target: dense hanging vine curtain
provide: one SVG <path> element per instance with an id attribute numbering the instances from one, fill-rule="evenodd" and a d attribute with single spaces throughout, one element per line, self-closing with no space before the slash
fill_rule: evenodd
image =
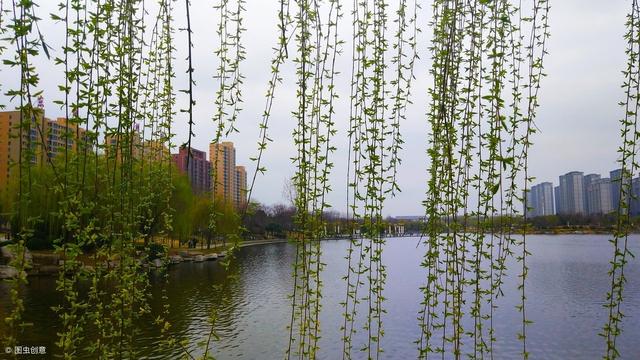
<path id="1" fill-rule="evenodd" d="M 63 25 L 65 37 L 58 57 L 51 60 L 65 76 L 58 88 L 62 96 L 54 101 L 65 115 L 61 134 L 62 148 L 54 148 L 46 140 L 43 109 L 32 102 L 42 93 L 33 60 L 43 53 L 49 59 L 49 47 L 39 29 L 36 3 L 20 1 L 3 2 L 2 23 L 9 14 L 8 28 L 14 35 L 7 40 L 16 54 L 4 64 L 17 69 L 21 79 L 19 88 L 7 91 L 9 96 L 19 101 L 20 122 L 17 126 L 21 143 L 17 178 L 18 186 L 12 226 L 19 234 L 16 249 L 19 254 L 26 242 L 43 235 L 41 224 L 49 224 L 49 230 L 58 228 L 55 250 L 60 257 L 61 268 L 56 289 L 63 294 L 63 302 L 54 309 L 59 315 L 62 326 L 56 343 L 64 359 L 85 356 L 104 358 L 117 357 L 136 357 L 134 321 L 148 311 L 148 278 L 138 258 L 140 247 L 148 253 L 153 236 L 163 237 L 170 228 L 172 211 L 169 204 L 172 191 L 171 147 L 174 95 L 172 86 L 173 38 L 171 1 L 159 1 L 148 27 L 149 15 L 143 1 L 92 1 L 69 0 L 61 2 L 51 19 Z M 20 297 L 27 264 L 23 256 L 13 261 L 20 274 L 12 287 L 13 309 L 7 320 L 11 333 L 4 339 L 9 347 L 16 345 L 18 331 L 22 328 L 21 313 L 25 310 Z M 94 267 L 82 266 L 78 257 L 90 249 Z M 78 285 L 81 280 L 89 281 L 88 297 L 80 297 Z M 87 330 L 97 335 L 89 348 L 81 346 Z M 56 204 L 50 212 L 41 210 L 50 203 Z M 160 315 L 156 321 L 167 326 Z"/>
<path id="2" fill-rule="evenodd" d="M 527 212 L 520 213 L 518 209 L 522 200 L 521 191 L 526 192 L 529 180 L 527 158 L 535 129 L 534 122 L 538 101 L 537 94 L 543 74 L 549 5 L 547 1 L 507 1 L 435 0 L 433 6 L 433 38 L 431 46 L 433 84 L 429 90 L 431 101 L 428 113 L 430 128 L 428 153 L 429 161 L 428 188 L 425 201 L 426 217 L 424 266 L 427 274 L 423 288 L 424 298 L 419 316 L 421 336 L 418 342 L 420 357 L 427 358 L 435 354 L 456 358 L 493 356 L 495 339 L 493 315 L 496 310 L 495 299 L 501 295 L 508 258 L 515 257 L 519 263 L 521 303 L 516 307 L 522 318 L 522 327 L 517 334 L 522 343 L 522 356 L 529 357 L 526 342 L 526 290 L 527 263 L 526 228 L 518 219 L 523 216 L 526 222 Z"/>
<path id="3" fill-rule="evenodd" d="M 343 303 L 343 322 L 341 327 L 343 342 L 343 358 L 359 357 L 365 355 L 369 358 L 378 358 L 383 351 L 381 341 L 384 334 L 383 322 L 386 270 L 383 259 L 384 239 L 383 209 L 385 200 L 400 190 L 396 181 L 397 169 L 401 161 L 399 156 L 403 141 L 400 131 L 401 122 L 405 119 L 405 110 L 410 101 L 411 87 L 414 76 L 414 65 L 417 58 L 417 38 L 418 30 L 417 17 L 419 6 L 417 1 L 402 1 L 395 3 L 384 1 L 353 1 L 352 8 L 353 31 L 351 41 L 352 69 L 351 73 L 349 127 L 348 133 L 349 147 L 347 182 L 348 217 L 351 223 L 351 239 L 347 252 L 346 294 Z M 360 326 L 368 339 L 362 344 L 354 344 L 354 335 L 358 330 Z M 359 313 L 363 313 L 362 319 L 359 324 Z"/>
<path id="4" fill-rule="evenodd" d="M 323 267 L 320 240 L 324 237 L 335 148 L 336 121 L 348 121 L 347 205 L 350 230 L 341 329 L 343 359 L 383 357 L 385 265 L 384 260 L 383 213 L 385 200 L 400 191 L 396 177 L 403 143 L 401 129 L 411 97 L 420 28 L 430 27 L 431 84 L 426 119 L 429 123 L 425 204 L 423 301 L 417 318 L 421 332 L 416 342 L 420 357 L 490 357 L 494 356 L 496 298 L 502 295 L 508 260 L 515 260 L 519 277 L 521 328 L 517 330 L 524 359 L 530 354 L 526 341 L 527 209 L 519 210 L 529 183 L 528 155 L 533 139 L 547 41 L 549 4 L 547 0 L 433 0 L 431 21 L 418 21 L 419 1 L 353 0 L 349 14 L 351 35 L 337 33 L 345 15 L 341 1 L 279 0 L 276 23 L 278 34 L 261 119 L 255 166 L 248 196 L 250 201 L 257 175 L 266 171 L 261 159 L 270 141 L 268 127 L 283 66 L 289 59 L 295 67 L 296 97 L 294 143 L 296 230 L 291 236 L 296 248 L 286 357 L 317 358 L 319 351 Z M 0 53 L 9 72 L 20 78 L 18 87 L 4 90 L 21 114 L 16 129 L 20 145 L 12 210 L 12 228 L 17 229 L 12 264 L 20 275 L 11 282 L 11 311 L 5 320 L 10 330 L 2 339 L 8 347 L 16 345 L 25 309 L 21 297 L 28 267 L 25 246 L 45 224 L 55 230 L 56 250 L 63 262 L 56 286 L 64 301 L 55 309 L 62 325 L 57 344 L 63 357 L 136 358 L 134 321 L 148 312 L 149 283 L 137 255 L 171 232 L 176 175 L 170 160 L 175 126 L 188 126 L 187 148 L 190 155 L 194 130 L 194 79 L 191 1 L 182 2 L 187 13 L 183 30 L 187 51 L 187 89 L 178 90 L 188 99 L 184 123 L 177 125 L 175 78 L 175 0 L 158 0 L 153 7 L 141 0 L 63 0 L 51 18 L 64 30 L 64 43 L 51 59 L 50 46 L 39 28 L 38 6 L 30 1 L 0 0 Z M 606 299 L 609 316 L 602 333 L 607 345 L 606 358 L 619 358 L 615 340 L 621 331 L 624 266 L 632 255 L 628 249 L 630 180 L 637 170 L 640 28 L 638 2 L 633 0 L 627 23 L 628 58 L 620 154 L 623 173 L 611 271 L 611 289 Z M 235 132 L 242 105 L 245 0 L 220 0 L 213 5 L 218 13 L 217 27 L 214 124 L 216 143 Z M 64 75 L 55 103 L 65 117 L 62 149 L 54 149 L 47 144 L 42 109 L 34 102 L 43 92 L 34 59 L 40 55 L 53 62 Z M 349 116 L 336 116 L 338 73 L 336 62 L 351 41 L 348 104 Z M 169 336 L 168 304 L 154 322 L 167 338 L 165 346 L 179 348 L 190 358 L 195 357 L 181 340 Z M 212 310 L 210 331 L 205 338 L 203 356 L 208 357 L 215 334 L 215 314 Z M 95 268 L 83 267 L 80 258 L 90 248 Z M 79 296 L 79 283 L 85 278 L 90 284 L 87 297 Z M 97 335 L 90 347 L 81 347 L 87 330 Z M 212 205 L 209 226 L 214 233 L 218 214 Z M 356 343 L 355 332 L 366 333 L 365 343 Z M 232 236 L 239 240 L 240 228 Z M 62 156 L 48 155 L 59 150 Z"/>

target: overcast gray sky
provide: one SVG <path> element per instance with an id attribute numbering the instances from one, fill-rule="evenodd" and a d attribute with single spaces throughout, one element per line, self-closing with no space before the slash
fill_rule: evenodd
<path id="1" fill-rule="evenodd" d="M 558 182 L 558 176 L 572 170 L 600 173 L 605 176 L 615 167 L 619 142 L 619 119 L 622 112 L 617 104 L 622 98 L 622 71 L 625 61 L 624 23 L 626 13 L 630 5 L 628 1 L 568 0 L 552 0 L 550 17 L 551 35 L 548 46 L 549 52 L 545 65 L 547 74 L 540 94 L 541 104 L 536 124 L 541 131 L 536 134 L 530 156 L 530 173 L 540 181 Z M 256 154 L 259 120 L 262 112 L 273 47 L 277 41 L 276 25 L 278 5 L 277 0 L 247 0 L 246 29 L 244 42 L 248 56 L 241 69 L 246 77 L 243 92 L 245 103 L 239 118 L 239 132 L 228 139 L 236 143 L 238 165 L 246 165 L 250 176 L 255 165 L 248 159 Z M 420 61 L 416 64 L 413 103 L 408 110 L 408 117 L 401 130 L 405 140 L 399 179 L 403 192 L 386 203 L 385 215 L 419 215 L 423 213 L 421 202 L 425 198 L 427 159 L 426 150 L 428 131 L 426 116 L 427 106 L 427 89 L 431 82 L 428 74 L 430 59 L 427 49 L 431 28 L 427 27 L 431 14 L 430 2 L 423 2 L 418 22 L 423 32 L 419 39 Z M 214 53 L 216 45 L 214 1 L 193 0 L 194 62 L 196 83 L 195 132 L 194 147 L 206 151 L 214 133 L 212 118 L 217 84 L 213 78 L 218 63 Z M 273 140 L 264 156 L 267 174 L 259 177 L 253 199 L 269 204 L 284 201 L 282 191 L 284 182 L 294 173 L 290 158 L 294 151 L 291 134 L 295 122 L 290 115 L 295 105 L 295 81 L 291 63 L 284 68 L 284 81 L 277 90 L 270 130 Z M 346 156 L 346 134 L 350 49 L 348 43 L 338 67 L 341 72 L 338 89 L 340 101 L 336 118 L 338 130 L 336 141 L 335 167 L 332 178 L 334 192 L 328 198 L 336 210 L 345 212 Z M 60 116 L 63 112 L 52 103 L 62 96 L 56 86 L 63 81 L 63 69 L 39 58 L 36 64 L 42 78 L 41 86 L 45 91 L 47 117 Z M 40 26 L 48 42 L 58 55 L 63 42 L 64 26 L 49 20 L 48 14 L 57 11 L 56 0 L 40 1 L 39 17 L 44 18 Z M 186 88 L 184 51 L 186 42 L 186 32 L 176 32 L 176 41 L 180 43 L 176 58 L 177 90 Z M 187 134 L 185 114 L 177 113 L 175 143 L 185 142 Z M 0 75 L 3 92 L 15 85 L 15 74 L 3 67 Z M 340 34 L 346 41 L 351 35 L 349 8 L 345 5 Z M 176 2 L 176 19 L 184 19 L 184 3 Z M 185 96 L 178 93 L 178 106 L 185 106 Z M 6 97 L 2 96 L 0 102 L 11 107 Z"/>

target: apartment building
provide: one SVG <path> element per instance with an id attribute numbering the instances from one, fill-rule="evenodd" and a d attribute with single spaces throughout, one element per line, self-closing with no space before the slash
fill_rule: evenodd
<path id="1" fill-rule="evenodd" d="M 211 191 L 211 163 L 206 158 L 206 152 L 191 147 L 191 156 L 189 160 L 189 166 L 187 170 L 188 147 L 184 146 L 180 146 L 178 154 L 172 154 L 172 159 L 176 166 L 182 173 L 186 173 L 191 183 L 192 189 L 195 193 L 202 193 Z"/>
<path id="2" fill-rule="evenodd" d="M 247 180 L 246 171 L 243 166 L 236 166 L 236 151 L 232 142 L 223 142 L 219 143 L 210 143 L 210 160 L 211 164 L 213 196 L 217 199 L 221 199 L 225 201 L 233 204 L 236 208 L 240 208 L 246 204 Z"/>
<path id="3" fill-rule="evenodd" d="M 76 152 L 84 146 L 90 146 L 87 131 L 83 128 L 70 122 L 65 118 L 58 118 L 54 120 L 46 118 L 44 110 L 37 107 L 32 115 L 23 113 L 19 111 L 6 111 L 0 112 L 0 189 L 6 189 L 11 181 L 11 177 L 15 172 L 20 161 L 21 145 L 24 155 L 31 148 L 29 159 L 23 158 L 23 160 L 28 160 L 33 164 L 43 164 L 47 162 L 47 158 L 52 159 L 64 155 L 66 151 Z M 31 117 L 30 124 L 28 119 L 21 120 L 21 116 Z"/>

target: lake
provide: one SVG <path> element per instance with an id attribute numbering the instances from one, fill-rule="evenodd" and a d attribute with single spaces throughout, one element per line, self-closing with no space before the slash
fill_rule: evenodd
<path id="1" fill-rule="evenodd" d="M 162 338 L 152 320 L 162 309 L 161 294 L 165 287 L 170 307 L 171 336 L 188 342 L 187 348 L 195 354 L 200 352 L 199 342 L 209 334 L 208 315 L 212 307 L 216 307 L 218 318 L 214 329 L 220 338 L 211 345 L 216 359 L 281 359 L 287 346 L 290 303 L 288 296 L 292 290 L 292 265 L 295 255 L 295 247 L 289 243 L 243 247 L 228 270 L 216 262 L 184 263 L 170 267 L 166 284 L 161 274 L 152 274 L 152 315 L 139 321 L 136 348 L 140 353 L 154 359 L 173 359 L 181 356 L 180 350 L 169 351 L 161 346 Z M 607 272 L 612 252 L 608 235 L 529 235 L 528 248 L 533 254 L 526 259 L 530 268 L 527 286 L 527 315 L 534 323 L 528 327 L 527 345 L 533 359 L 600 359 L 604 351 L 604 339 L 598 335 L 607 317 L 606 309 L 602 307 L 610 282 Z M 417 318 L 422 296 L 419 287 L 424 284 L 425 270 L 419 266 L 425 249 L 416 237 L 387 239 L 384 256 L 388 271 L 384 319 L 383 358 L 392 359 L 417 358 L 417 349 L 414 342 L 420 335 Z M 342 279 L 346 270 L 345 255 L 349 242 L 345 240 L 322 241 L 323 261 L 327 264 L 322 275 L 324 283 L 321 323 L 320 359 L 340 359 L 342 348 L 340 325 L 342 321 L 342 309 L 339 304 L 345 297 L 345 285 Z M 31 277 L 25 293 L 25 321 L 35 323 L 21 337 L 19 343 L 25 345 L 46 346 L 49 354 L 55 353 L 55 331 L 59 328 L 57 315 L 50 309 L 62 299 L 55 291 L 55 279 L 46 277 Z M 514 306 L 521 300 L 516 288 L 518 270 L 512 261 L 504 287 L 505 296 L 498 299 L 494 319 L 497 341 L 494 347 L 494 358 L 499 359 L 520 358 L 521 345 L 516 336 L 522 320 Z M 623 359 L 640 359 L 640 260 L 632 259 L 624 270 L 628 280 L 625 290 L 623 333 L 617 342 Z M 6 316 L 9 302 L 6 284 L 0 284 L 0 316 Z M 630 238 L 630 249 L 640 256 L 640 235 Z M 363 330 L 354 337 L 354 349 L 358 349 L 365 340 Z M 366 357 L 354 350 L 354 358 Z"/>

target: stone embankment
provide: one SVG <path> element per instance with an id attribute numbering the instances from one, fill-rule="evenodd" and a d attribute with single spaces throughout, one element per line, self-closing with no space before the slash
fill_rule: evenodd
<path id="1" fill-rule="evenodd" d="M 51 275 L 57 274 L 64 269 L 65 263 L 58 254 L 50 252 L 37 252 L 33 253 L 25 248 L 25 271 L 28 276 Z M 178 264 L 184 262 L 196 262 L 213 261 L 226 255 L 224 251 L 219 253 L 207 253 L 195 251 L 180 251 L 179 254 L 173 254 L 164 259 L 158 258 L 148 261 L 142 259 L 147 255 L 140 253 L 141 258 L 137 261 L 142 268 L 153 268 L 158 269 L 166 266 Z M 20 272 L 14 267 L 10 265 L 16 259 L 16 255 L 13 250 L 13 246 L 9 245 L 1 248 L 0 265 L 0 280 L 16 278 Z M 77 265 L 82 272 L 90 273 L 94 271 L 96 267 L 104 269 L 112 269 L 118 267 L 120 263 L 117 258 L 110 260 L 104 260 L 97 263 L 92 257 L 88 256 L 85 258 L 78 260 Z"/>
<path id="2" fill-rule="evenodd" d="M 185 262 L 197 262 L 214 261 L 225 256 L 227 251 L 212 250 L 218 253 L 206 249 L 198 250 L 175 250 L 171 249 L 167 258 L 158 258 L 148 261 L 142 259 L 145 255 L 140 253 L 141 258 L 138 261 L 143 268 L 153 268 L 158 269 L 166 266 L 179 264 Z M 41 251 L 31 252 L 25 248 L 24 257 L 25 255 L 26 273 L 29 276 L 48 275 L 54 275 L 63 269 L 65 264 L 60 255 L 49 251 Z M 17 277 L 19 273 L 17 269 L 9 265 L 16 258 L 16 254 L 14 254 L 12 245 L 0 247 L 0 280 L 5 279 L 9 279 Z M 96 267 L 104 269 L 112 269 L 119 266 L 119 260 L 116 258 L 109 260 L 103 260 L 97 263 L 91 256 L 84 256 L 86 257 L 78 260 L 80 271 L 88 273 L 94 272 Z M 287 242 L 283 239 L 271 239 L 269 240 L 256 240 L 244 241 L 238 245 L 241 247 Z"/>

